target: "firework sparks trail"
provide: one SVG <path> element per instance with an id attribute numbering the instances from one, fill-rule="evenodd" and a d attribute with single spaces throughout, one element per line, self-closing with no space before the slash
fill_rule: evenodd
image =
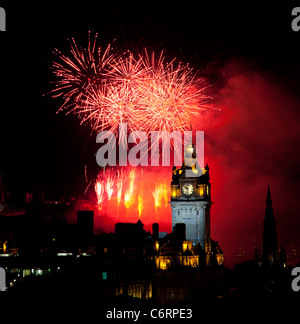
<path id="1" fill-rule="evenodd" d="M 111 69 L 107 76 L 112 83 L 117 86 L 124 83 L 128 85 L 128 87 L 133 87 L 145 79 L 145 74 L 150 68 L 144 65 L 143 57 L 140 57 L 136 60 L 131 52 L 128 51 L 118 58 L 114 58 L 111 62 Z"/>
<path id="2" fill-rule="evenodd" d="M 95 185 L 95 189 L 97 196 L 97 201 L 99 206 L 104 200 L 111 200 L 114 196 L 117 200 L 119 206 L 121 202 L 124 195 L 124 204 L 127 209 L 134 203 L 134 192 L 136 177 L 136 170 L 134 169 L 124 171 L 124 169 L 120 169 L 116 171 L 113 169 L 109 169 L 99 173 Z"/>
<path id="3" fill-rule="evenodd" d="M 143 204 L 143 198 L 142 194 L 139 194 L 138 197 L 138 210 L 139 218 L 141 218 L 142 212 L 144 207 Z"/>
<path id="4" fill-rule="evenodd" d="M 60 109 L 65 108 L 67 113 L 74 113 L 78 115 L 82 123 L 90 122 L 92 129 L 96 131 L 107 130 L 117 133 L 119 123 L 126 123 L 130 132 L 138 130 L 146 132 L 148 136 L 151 131 L 165 131 L 170 133 L 175 130 L 182 131 L 189 129 L 191 119 L 199 116 L 202 110 L 209 110 L 207 103 L 210 98 L 206 94 L 206 87 L 203 86 L 204 80 L 197 77 L 192 68 L 174 59 L 167 63 L 163 51 L 156 57 L 154 51 L 150 56 L 146 49 L 143 54 L 138 54 L 136 59 L 130 51 L 120 55 L 111 54 L 110 44 L 104 51 L 96 46 L 97 34 L 92 42 L 89 35 L 88 45 L 86 49 L 78 47 L 74 39 L 70 42 L 71 48 L 71 56 L 69 57 L 56 50 L 56 54 L 60 60 L 53 63 L 52 67 L 54 74 L 58 79 L 56 83 L 56 88 L 52 91 L 53 97 L 63 97 L 64 103 Z M 124 143 L 125 134 L 118 134 L 121 138 L 119 142 Z"/>
<path id="5" fill-rule="evenodd" d="M 156 216 L 157 218 L 158 212 L 158 207 L 162 207 L 164 205 L 166 208 L 168 204 L 168 197 L 169 195 L 168 186 L 166 182 L 159 182 L 161 183 L 156 183 L 156 186 L 154 191 L 153 192 L 154 204 Z"/>
<path id="6" fill-rule="evenodd" d="M 106 207 L 102 208 L 104 206 L 111 206 L 110 209 L 115 215 L 119 215 L 126 210 L 128 215 L 131 217 L 134 215 L 140 219 L 144 215 L 149 213 L 149 207 L 152 211 L 152 215 L 156 214 L 156 219 L 157 221 L 162 212 L 163 214 L 168 206 L 168 198 L 170 194 L 170 190 L 168 184 L 170 179 L 166 173 L 160 180 L 156 179 L 156 173 L 146 172 L 139 168 L 128 168 L 120 168 L 116 170 L 113 168 L 108 169 L 99 173 L 95 185 L 95 190 L 97 197 L 98 210 L 104 212 Z M 144 186 L 145 179 L 147 179 L 147 186 Z"/>
<path id="7" fill-rule="evenodd" d="M 53 98 L 62 97 L 64 102 L 58 111 L 65 110 L 67 114 L 71 112 L 78 113 L 76 110 L 78 107 L 79 103 L 86 99 L 91 88 L 95 88 L 102 84 L 106 79 L 106 70 L 113 57 L 111 53 L 111 45 L 109 45 L 103 50 L 101 46 L 97 47 L 97 33 L 92 41 L 89 32 L 88 42 L 88 46 L 84 48 L 78 46 L 74 38 L 70 39 L 70 56 L 64 55 L 56 48 L 53 53 L 57 56 L 57 60 L 53 62 L 52 67 L 53 72 L 57 79 L 57 80 L 51 83 L 55 83 L 55 88 L 49 92 Z"/>
<path id="8" fill-rule="evenodd" d="M 135 169 L 131 169 L 129 175 L 129 182 L 128 189 L 125 193 L 124 198 L 124 204 L 126 208 L 128 208 L 132 205 L 133 201 L 134 188 L 136 173 L 135 174 Z"/>
<path id="9" fill-rule="evenodd" d="M 104 201 L 104 196 L 105 190 L 102 182 L 98 180 L 100 179 L 98 178 L 95 184 L 95 190 L 97 198 L 98 209 L 101 209 L 103 201 Z"/>
<path id="10" fill-rule="evenodd" d="M 99 131 L 108 130 L 119 136 L 119 145 L 121 144 L 127 148 L 127 132 L 118 133 L 120 124 L 126 124 L 129 131 L 135 131 L 140 130 L 145 122 L 145 115 L 138 97 L 137 98 L 138 93 L 129 87 L 125 83 L 115 87 L 107 87 L 105 96 L 102 91 L 92 89 L 89 91 L 89 95 L 86 99 L 83 106 L 76 111 L 80 114 L 85 116 L 81 119 L 85 122 L 88 121 L 93 125 L 93 129 Z"/>
<path id="11" fill-rule="evenodd" d="M 112 196 L 113 195 L 115 182 L 113 177 L 109 176 L 108 178 L 107 176 L 105 188 L 108 200 L 110 200 Z"/>
<path id="12" fill-rule="evenodd" d="M 118 206 L 120 205 L 122 197 L 124 183 L 125 181 L 124 171 L 118 170 L 117 173 L 117 179 L 116 183 L 117 189 L 117 198 Z"/>

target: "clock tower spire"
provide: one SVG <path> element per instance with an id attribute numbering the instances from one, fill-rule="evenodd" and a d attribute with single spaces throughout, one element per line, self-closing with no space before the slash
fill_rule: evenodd
<path id="1" fill-rule="evenodd" d="M 185 149 L 184 155 L 185 157 L 182 166 L 178 169 L 174 166 L 172 170 L 171 195 L 172 221 L 173 228 L 178 223 L 186 223 L 186 239 L 193 242 L 194 245 L 200 245 L 208 256 L 211 252 L 210 225 L 210 210 L 212 203 L 211 201 L 210 188 L 209 168 L 207 164 L 204 169 L 199 168 L 196 158 L 196 150 L 195 145 L 190 142 Z"/>

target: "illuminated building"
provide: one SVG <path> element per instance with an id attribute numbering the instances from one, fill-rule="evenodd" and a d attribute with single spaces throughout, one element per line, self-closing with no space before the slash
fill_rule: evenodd
<path id="1" fill-rule="evenodd" d="M 174 165 L 171 186 L 171 197 L 172 219 L 172 227 L 175 228 L 176 224 L 185 224 L 186 229 L 185 238 L 191 247 L 188 251 L 194 255 L 199 255 L 204 252 L 206 266 L 214 263 L 223 264 L 223 255 L 221 250 L 217 243 L 210 238 L 210 211 L 212 203 L 211 200 L 211 187 L 209 175 L 209 169 L 208 165 L 203 169 L 199 168 L 195 162 L 196 156 L 196 147 L 191 143 L 185 148 L 185 158 L 181 168 L 177 169 Z M 190 264 L 199 264 L 191 260 L 195 257 L 189 256 Z"/>
<path id="2" fill-rule="evenodd" d="M 155 277 L 156 288 L 155 293 L 155 297 L 158 302 L 164 304 L 171 304 L 180 302 L 189 298 L 194 294 L 199 295 L 203 295 L 207 289 L 207 283 L 216 280 L 214 276 L 219 272 L 215 269 L 223 269 L 223 253 L 217 242 L 211 239 L 210 234 L 210 210 L 212 203 L 210 194 L 209 169 L 207 165 L 204 170 L 199 169 L 196 164 L 191 165 L 192 159 L 196 157 L 196 153 L 195 146 L 191 143 L 186 149 L 184 162 L 180 168 L 173 167 L 173 173 L 171 185 L 171 196 L 172 220 L 173 232 L 160 239 L 155 239 L 154 248 L 155 254 L 155 264 L 156 268 Z"/>

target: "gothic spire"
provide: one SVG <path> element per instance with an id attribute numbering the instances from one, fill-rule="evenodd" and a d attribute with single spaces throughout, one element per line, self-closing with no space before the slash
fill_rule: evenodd
<path id="1" fill-rule="evenodd" d="M 263 225 L 264 229 L 263 234 L 263 249 L 262 254 L 263 260 L 265 264 L 273 264 L 278 261 L 278 245 L 276 227 L 276 223 L 273 211 L 271 195 L 269 184 L 268 187 L 265 214 Z"/>
<path id="2" fill-rule="evenodd" d="M 268 207 L 271 208 L 272 206 L 272 202 L 270 188 L 269 184 L 268 185 L 268 189 L 267 194 L 266 205 L 268 209 Z"/>

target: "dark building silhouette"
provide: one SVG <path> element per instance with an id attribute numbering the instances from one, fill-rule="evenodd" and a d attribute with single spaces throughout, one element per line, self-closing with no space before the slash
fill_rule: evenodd
<path id="1" fill-rule="evenodd" d="M 152 228 L 153 235 L 152 235 L 154 240 L 157 240 L 159 237 L 159 224 L 157 223 L 153 223 Z"/>
<path id="2" fill-rule="evenodd" d="M 262 251 L 260 247 L 255 246 L 255 260 L 259 265 L 268 266 L 275 266 L 280 265 L 278 266 L 286 267 L 287 263 L 286 262 L 286 254 L 284 246 L 278 247 L 278 241 L 276 227 L 276 222 L 272 205 L 272 201 L 270 189 L 270 186 L 268 185 L 267 195 L 266 202 L 265 214 L 263 222 L 263 228 Z"/>
<path id="3" fill-rule="evenodd" d="M 78 236 L 78 241 L 82 247 L 85 246 L 89 245 L 91 241 L 93 236 L 94 224 L 94 211 L 88 210 L 80 210 L 78 211 L 77 212 L 77 224 Z"/>
<path id="4" fill-rule="evenodd" d="M 263 223 L 263 239 L 262 260 L 264 264 L 271 264 L 277 263 L 279 259 L 278 252 L 278 242 L 276 228 L 276 221 L 274 215 L 270 190 L 270 186 L 268 185 L 266 204 L 265 215 Z"/>
<path id="5" fill-rule="evenodd" d="M 263 230 L 262 251 L 260 247 L 255 247 L 255 258 L 235 265 L 232 274 L 236 291 L 243 296 L 251 296 L 257 299 L 262 298 L 270 300 L 273 298 L 278 298 L 278 300 L 283 296 L 290 297 L 290 269 L 286 262 L 285 248 L 278 248 L 278 241 L 276 229 L 276 222 L 272 205 L 270 188 L 268 185 L 266 204 L 265 214 L 263 222 Z"/>
<path id="6" fill-rule="evenodd" d="M 81 211 L 77 211 L 77 223 L 80 228 L 80 232 L 81 231 L 83 235 L 92 237 L 91 236 L 93 235 L 94 221 L 94 211 L 88 210 L 79 210 Z"/>

